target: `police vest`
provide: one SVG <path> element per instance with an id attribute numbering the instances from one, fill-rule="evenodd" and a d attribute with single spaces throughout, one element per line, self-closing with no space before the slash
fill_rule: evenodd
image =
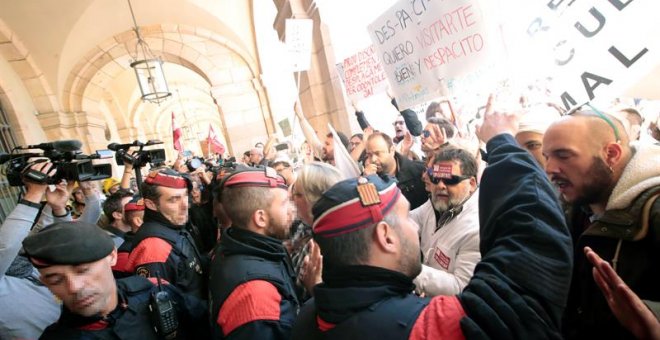
<path id="1" fill-rule="evenodd" d="M 118 292 L 126 299 L 118 303 L 126 302 L 127 306 L 124 310 L 120 304 L 106 319 L 83 325 L 76 322 L 77 316 L 65 311 L 58 322 L 47 328 L 41 338 L 45 339 L 83 339 L 87 338 L 104 339 L 127 339 L 131 338 L 144 340 L 159 339 L 155 332 L 149 316 L 148 307 L 150 294 L 154 286 L 148 279 L 135 276 L 116 281 Z"/>
<path id="2" fill-rule="evenodd" d="M 178 229 L 174 229 L 153 221 L 143 223 L 132 242 L 135 248 L 144 240 L 153 237 L 162 239 L 171 244 L 172 249 L 167 261 L 175 264 L 176 278 L 164 278 L 184 292 L 187 293 L 192 293 L 202 298 L 205 298 L 207 290 L 205 275 L 208 264 L 208 259 L 200 254 L 192 238 L 184 228 Z M 155 273 L 150 273 L 150 276 L 155 276 Z"/>
<path id="3" fill-rule="evenodd" d="M 223 304 L 236 287 L 249 281 L 258 280 L 266 281 L 274 285 L 282 297 L 281 307 L 285 304 L 289 305 L 293 308 L 281 308 L 280 318 L 281 322 L 293 324 L 299 308 L 299 303 L 295 288 L 295 282 L 296 276 L 290 264 L 283 258 L 279 261 L 272 261 L 256 256 L 241 254 L 236 254 L 221 258 L 212 271 L 210 285 L 211 317 L 214 339 L 221 339 L 225 337 L 217 323 L 218 314 Z M 219 252 L 216 256 L 223 256 Z"/>
<path id="4" fill-rule="evenodd" d="M 321 331 L 318 326 L 316 306 L 314 298 L 309 301 L 302 308 L 293 330 L 292 339 L 312 339 L 316 340 L 329 339 L 377 339 L 381 340 L 392 339 L 408 339 L 413 327 L 422 311 L 430 303 L 430 298 L 420 298 L 412 294 L 408 294 L 404 296 L 395 296 L 378 302 L 350 317 L 326 331 Z"/>

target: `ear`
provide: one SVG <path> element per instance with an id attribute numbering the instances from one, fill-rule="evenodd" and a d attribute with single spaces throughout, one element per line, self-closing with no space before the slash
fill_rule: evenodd
<path id="1" fill-rule="evenodd" d="M 120 212 L 119 212 L 116 211 L 112 213 L 112 217 L 116 220 L 121 220 L 123 216 Z"/>
<path id="2" fill-rule="evenodd" d="M 471 177 L 469 180 L 470 189 L 470 193 L 473 193 L 477 188 L 477 182 L 476 177 Z"/>
<path id="3" fill-rule="evenodd" d="M 143 223 L 143 218 L 139 216 L 135 216 L 134 218 L 133 216 L 133 224 L 138 225 L 140 225 L 140 227 Z"/>
<path id="4" fill-rule="evenodd" d="M 254 212 L 252 216 L 252 220 L 254 224 L 256 227 L 265 229 L 268 225 L 268 218 L 267 213 L 264 209 L 259 209 Z"/>
<path id="5" fill-rule="evenodd" d="M 116 265 L 117 261 L 117 250 L 115 247 L 112 252 L 108 255 L 109 257 L 110 265 L 112 266 Z"/>
<path id="6" fill-rule="evenodd" d="M 623 147 L 618 143 L 608 143 L 605 148 L 605 161 L 608 166 L 614 168 L 619 162 L 622 158 L 623 154 Z"/>
<path id="7" fill-rule="evenodd" d="M 157 211 L 158 209 L 157 205 L 153 200 L 145 198 L 143 201 L 144 201 L 145 207 L 151 210 Z"/>
<path id="8" fill-rule="evenodd" d="M 375 226 L 374 231 L 374 240 L 378 247 L 382 252 L 389 253 L 395 253 L 399 252 L 399 246 L 400 242 L 398 234 L 395 231 L 387 222 L 381 221 Z"/>

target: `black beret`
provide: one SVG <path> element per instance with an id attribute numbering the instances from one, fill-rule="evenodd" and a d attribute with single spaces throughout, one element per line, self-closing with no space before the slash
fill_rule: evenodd
<path id="1" fill-rule="evenodd" d="M 27 256 L 35 267 L 44 267 L 52 265 L 75 265 L 97 261 L 109 255 L 114 250 L 114 243 L 108 233 L 103 230 L 99 227 L 90 223 L 77 221 L 75 222 L 63 222 L 55 223 L 24 239 L 23 246 Z"/>
<path id="2" fill-rule="evenodd" d="M 376 175 L 349 179 L 339 182 L 323 193 L 320 199 L 314 204 L 312 211 L 314 219 L 313 228 L 314 234 L 321 237 L 333 237 L 365 228 L 379 222 L 389 213 L 401 194 L 395 181 L 389 177 L 380 177 Z"/>

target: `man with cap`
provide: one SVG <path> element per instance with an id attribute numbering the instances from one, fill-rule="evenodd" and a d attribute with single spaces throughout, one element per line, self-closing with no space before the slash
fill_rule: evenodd
<path id="1" fill-rule="evenodd" d="M 23 240 L 23 246 L 29 259 L 41 274 L 41 281 L 63 302 L 62 313 L 58 321 L 47 328 L 40 339 L 132 338 L 137 339 L 156 339 L 160 338 L 185 339 L 197 335 L 203 335 L 203 326 L 206 316 L 203 300 L 187 299 L 175 287 L 165 284 L 156 285 L 148 279 L 137 276 L 115 281 L 110 267 L 116 263 L 117 253 L 111 238 L 96 225 L 84 222 L 60 222 L 47 227 Z M 160 291 L 166 292 L 168 302 L 174 309 L 177 321 L 173 322 L 176 326 L 171 329 L 156 326 L 157 322 L 150 321 L 150 296 Z"/>
<path id="2" fill-rule="evenodd" d="M 342 181 L 326 191 L 314 206 L 314 238 L 323 253 L 323 282 L 314 288 L 314 300 L 302 308 L 293 331 L 292 339 L 411 339 L 514 338 L 523 339 L 560 338 L 560 318 L 566 300 L 571 271 L 571 242 L 561 210 L 548 179 L 529 154 L 517 146 L 513 134 L 518 123 L 508 116 L 488 112 L 480 133 L 492 158 L 482 180 L 480 199 L 481 243 L 482 260 L 476 267 L 474 276 L 461 294 L 454 296 L 419 297 L 411 293 L 414 288 L 413 279 L 421 270 L 417 225 L 408 217 L 409 204 L 394 183 L 375 176 Z"/>
<path id="3" fill-rule="evenodd" d="M 144 221 L 134 237 L 132 249 L 128 259 L 126 269 L 138 275 L 146 277 L 155 277 L 159 276 L 176 286 L 184 292 L 203 299 L 207 296 L 206 275 L 207 260 L 200 253 L 192 237 L 185 228 L 189 214 L 189 202 L 188 193 L 191 187 L 189 178 L 171 169 L 164 168 L 151 171 L 142 184 L 141 191 L 145 206 Z"/>
<path id="4" fill-rule="evenodd" d="M 140 195 L 134 195 L 124 206 L 123 210 L 124 210 L 123 218 L 125 223 L 130 226 L 131 230 L 124 234 L 124 241 L 117 249 L 117 263 L 112 267 L 113 273 L 116 278 L 126 277 L 131 275 L 134 273 L 128 267 L 128 259 L 131 251 L 134 246 L 133 240 L 143 221 L 145 207 L 144 206 L 144 201 Z"/>
<path id="5" fill-rule="evenodd" d="M 421 206 L 411 212 L 411 217 L 420 227 L 420 244 L 423 257 L 422 273 L 414 280 L 418 291 L 428 296 L 459 294 L 473 275 L 474 269 L 481 256 L 479 249 L 479 227 L 477 174 L 478 170 L 477 162 L 474 156 L 464 149 L 453 147 L 445 147 L 435 154 L 433 161 L 427 172 L 431 188 L 431 197 Z"/>
<path id="6" fill-rule="evenodd" d="M 299 300 L 295 290 L 295 274 L 288 254 L 281 242 L 288 238 L 294 211 L 285 182 L 271 167 L 235 172 L 224 179 L 219 197 L 223 205 L 232 208 L 226 210 L 232 221 L 232 226 L 224 232 L 218 246 L 215 250 L 211 266 L 210 281 L 211 320 L 215 339 L 289 339 L 291 330 L 299 305 Z"/>
<path id="7" fill-rule="evenodd" d="M 544 104 L 539 104 L 527 109 L 519 121 L 519 127 L 515 137 L 519 145 L 530 153 L 541 166 L 545 170 L 546 160 L 542 153 L 543 139 L 545 132 L 552 122 L 560 118 L 559 112 L 554 107 Z"/>

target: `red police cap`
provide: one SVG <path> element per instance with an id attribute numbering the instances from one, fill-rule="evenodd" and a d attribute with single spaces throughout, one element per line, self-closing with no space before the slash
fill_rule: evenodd
<path id="1" fill-rule="evenodd" d="M 342 181 L 329 188 L 315 204 L 313 208 L 314 221 L 313 226 L 313 231 L 315 235 L 328 238 L 363 229 L 383 220 L 383 217 L 389 213 L 401 194 L 395 182 L 391 180 L 385 180 L 375 175 L 355 178 Z"/>
<path id="2" fill-rule="evenodd" d="M 288 188 L 283 177 L 278 174 L 273 168 L 267 167 L 265 168 L 256 168 L 248 170 L 235 172 L 226 177 L 223 183 L 223 188 L 238 187 L 255 187 L 278 188 L 286 189 Z"/>

